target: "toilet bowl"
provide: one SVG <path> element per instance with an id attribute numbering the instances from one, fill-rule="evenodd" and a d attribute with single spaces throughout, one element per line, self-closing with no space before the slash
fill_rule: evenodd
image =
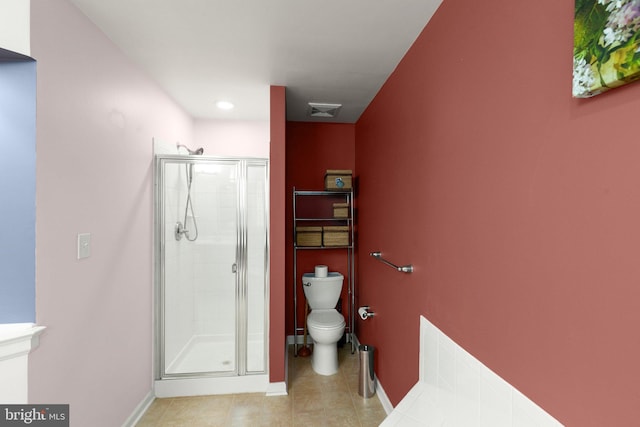
<path id="1" fill-rule="evenodd" d="M 314 346 L 311 363 L 314 371 L 322 375 L 332 375 L 338 372 L 337 342 L 343 335 L 346 324 L 344 317 L 335 308 L 340 295 L 344 278 L 340 273 L 329 272 L 327 277 L 317 277 L 312 273 L 304 273 L 303 278 L 303 289 L 311 310 L 306 320 L 309 334 L 313 340 Z"/>
<path id="2" fill-rule="evenodd" d="M 322 375 L 332 375 L 338 372 L 337 343 L 343 335 L 346 324 L 344 317 L 334 309 L 328 309 L 326 310 L 318 309 L 312 311 L 307 318 L 307 327 L 314 344 L 311 363 L 315 372 Z"/>

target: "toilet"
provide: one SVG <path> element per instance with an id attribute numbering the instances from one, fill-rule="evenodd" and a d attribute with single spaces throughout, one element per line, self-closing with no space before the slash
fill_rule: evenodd
<path id="1" fill-rule="evenodd" d="M 312 273 L 303 274 L 302 281 L 304 293 L 311 310 L 306 320 L 309 334 L 313 340 L 314 346 L 311 361 L 313 370 L 320 375 L 332 375 L 338 373 L 337 343 L 343 335 L 346 324 L 344 317 L 335 308 L 340 297 L 344 278 L 342 274 L 335 272 L 329 272 L 326 277 L 319 277 Z"/>

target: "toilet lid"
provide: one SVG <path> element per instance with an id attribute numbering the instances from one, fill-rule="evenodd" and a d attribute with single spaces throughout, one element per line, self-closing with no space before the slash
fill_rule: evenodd
<path id="1" fill-rule="evenodd" d="M 341 327 L 345 325 L 345 321 L 343 316 L 333 308 L 328 310 L 314 310 L 309 314 L 307 318 L 307 322 L 308 326 L 312 326 L 316 328 L 327 328 L 325 329 Z"/>

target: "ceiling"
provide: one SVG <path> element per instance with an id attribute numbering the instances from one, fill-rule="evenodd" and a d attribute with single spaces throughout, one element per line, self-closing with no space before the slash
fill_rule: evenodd
<path id="1" fill-rule="evenodd" d="M 152 77 L 179 104 L 194 118 L 213 119 L 267 120 L 269 116 L 269 85 L 286 86 L 287 119 L 294 121 L 320 121 L 355 123 L 439 6 L 441 0 L 128 0 L 70 0 L 128 56 Z M 307 115 L 309 102 L 343 104 L 335 118 L 312 118 Z M 217 100 L 231 101 L 236 107 L 224 112 L 215 106 Z"/>

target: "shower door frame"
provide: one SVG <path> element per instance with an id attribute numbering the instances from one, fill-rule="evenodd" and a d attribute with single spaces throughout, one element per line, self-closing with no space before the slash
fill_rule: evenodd
<path id="1" fill-rule="evenodd" d="M 269 252 L 269 160 L 262 158 L 244 158 L 163 154 L 156 154 L 154 161 L 154 362 L 155 380 L 166 380 L 184 378 L 230 377 L 268 374 L 269 358 Z M 165 289 L 164 260 L 164 240 L 174 236 L 165 236 L 165 232 L 164 167 L 166 163 L 179 165 L 216 164 L 235 164 L 237 181 L 236 187 L 237 195 L 236 264 L 237 268 L 235 276 L 235 369 L 231 371 L 223 371 L 172 373 L 167 373 L 164 354 L 165 340 L 165 315 L 163 306 Z M 247 251 L 247 173 L 250 166 L 264 166 L 264 212 L 265 218 L 264 255 L 264 308 L 263 331 L 263 371 L 247 371 L 248 344 Z"/>

